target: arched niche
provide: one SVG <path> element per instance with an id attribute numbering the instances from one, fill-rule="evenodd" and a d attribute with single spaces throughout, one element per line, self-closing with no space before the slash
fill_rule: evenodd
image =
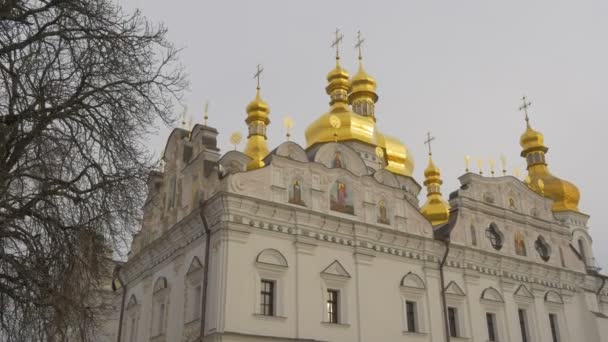
<path id="1" fill-rule="evenodd" d="M 405 287 L 417 289 L 425 289 L 426 287 L 424 282 L 421 278 L 421 277 L 416 274 L 412 272 L 408 272 L 407 274 L 403 276 L 400 282 L 400 287 Z"/>
<path id="2" fill-rule="evenodd" d="M 400 188 L 400 186 L 399 182 L 397 178 L 394 174 L 389 171 L 386 170 L 386 169 L 382 169 L 377 171 L 373 174 L 374 179 L 380 183 L 394 188 Z"/>
<path id="3" fill-rule="evenodd" d="M 168 288 L 168 283 L 166 278 L 164 277 L 159 277 L 154 284 L 153 291 L 153 293 L 155 293 L 159 292 Z"/>
<path id="4" fill-rule="evenodd" d="M 274 266 L 286 268 L 288 267 L 288 263 L 286 258 L 282 253 L 275 249 L 265 249 L 258 254 L 255 260 L 257 264 L 271 265 Z"/>
<path id="5" fill-rule="evenodd" d="M 223 155 L 218 162 L 221 166 L 223 170 L 226 174 L 234 174 L 234 173 L 246 171 L 247 164 L 251 161 L 251 158 L 246 155 L 240 151 L 232 150 Z"/>
<path id="6" fill-rule="evenodd" d="M 481 294 L 481 299 L 496 302 L 504 303 L 504 299 L 500 293 L 499 292 L 499 291 L 492 287 L 487 287 L 489 288 L 484 289 Z"/>

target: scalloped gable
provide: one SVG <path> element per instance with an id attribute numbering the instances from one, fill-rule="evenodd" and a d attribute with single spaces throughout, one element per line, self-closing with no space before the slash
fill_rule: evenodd
<path id="1" fill-rule="evenodd" d="M 451 294 L 459 296 L 464 296 L 466 295 L 464 291 L 461 288 L 455 281 L 451 281 L 446 287 L 445 290 L 446 294 Z"/>
<path id="2" fill-rule="evenodd" d="M 265 157 L 264 161 L 265 161 L 267 165 L 272 161 L 273 156 L 278 156 L 290 159 L 301 162 L 309 162 L 309 160 L 305 150 L 298 144 L 292 141 L 287 141 L 282 143 Z"/>
<path id="3" fill-rule="evenodd" d="M 514 295 L 517 296 L 528 298 L 534 298 L 533 294 L 531 292 L 526 286 L 522 284 L 522 285 L 518 286 L 520 287 L 515 291 Z"/>
<path id="4" fill-rule="evenodd" d="M 325 143 L 317 149 L 313 151 L 310 151 L 312 155 L 310 159 L 317 163 L 323 164 L 328 168 L 333 168 L 333 163 L 336 153 L 339 152 L 344 164 L 343 168 L 358 176 L 366 175 L 369 174 L 368 168 L 363 160 L 356 151 L 347 145 L 336 143 Z"/>
<path id="5" fill-rule="evenodd" d="M 242 172 L 246 171 L 247 164 L 251 161 L 250 157 L 241 152 L 236 150 L 232 150 L 222 155 L 218 162 L 222 166 L 226 172 L 231 173 Z"/>
<path id="6" fill-rule="evenodd" d="M 350 274 L 346 271 L 346 269 L 338 262 L 340 261 L 335 260 L 320 273 L 326 275 L 337 276 L 347 278 L 351 278 Z"/>

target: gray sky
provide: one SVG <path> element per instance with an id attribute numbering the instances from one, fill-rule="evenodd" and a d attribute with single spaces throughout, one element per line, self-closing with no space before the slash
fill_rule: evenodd
<path id="1" fill-rule="evenodd" d="M 415 178 L 422 184 L 426 157 L 423 141 L 428 130 L 437 138 L 433 146 L 434 160 L 442 170 L 445 196 L 458 186 L 457 177 L 464 173 L 464 155 L 471 155 L 473 159 L 497 160 L 502 153 L 507 157 L 509 173 L 516 166 L 524 170 L 525 161 L 519 157 L 519 138 L 525 127 L 523 113 L 518 111 L 521 95 L 526 94 L 533 103 L 530 114 L 533 127 L 545 134 L 545 142 L 549 146 L 548 163 L 553 173 L 578 185 L 581 192 L 580 209 L 591 216 L 590 224 L 596 258 L 602 267 L 608 268 L 608 210 L 602 207 L 608 187 L 604 176 L 608 163 L 601 147 L 608 146 L 607 119 L 608 97 L 608 1 L 500 1 L 474 0 L 446 1 L 215 1 L 120 0 L 127 9 L 140 8 L 146 16 L 169 27 L 169 39 L 183 49 L 181 57 L 192 85 L 186 102 L 196 121 L 201 119 L 205 101 L 210 100 L 210 124 L 220 130 L 219 140 L 223 151 L 229 149 L 229 134 L 234 131 L 246 132 L 245 107 L 255 94 L 255 82 L 252 78 L 258 63 L 263 64 L 262 96 L 270 105 L 272 122 L 269 128 L 269 148 L 273 148 L 284 140 L 283 117 L 290 116 L 296 121 L 292 139 L 305 146 L 304 128 L 328 109 L 328 98 L 324 91 L 326 74 L 334 66 L 334 52 L 330 47 L 335 28 L 340 27 L 346 38 L 341 54 L 343 65 L 353 74 L 356 70 L 355 38 L 357 30 L 361 30 L 365 39 L 364 62 L 367 71 L 377 78 L 380 99 L 376 108 L 378 124 L 383 132 L 398 137 L 408 146 L 416 161 Z M 153 146 L 160 154 L 170 129 L 163 129 L 152 139 Z"/>

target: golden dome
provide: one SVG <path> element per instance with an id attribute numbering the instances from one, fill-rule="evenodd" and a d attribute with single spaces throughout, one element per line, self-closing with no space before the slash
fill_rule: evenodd
<path id="1" fill-rule="evenodd" d="M 270 122 L 269 116 L 270 110 L 268 104 L 261 99 L 260 89 L 258 86 L 255 99 L 253 100 L 247 105 L 246 110 L 248 115 L 245 121 L 247 123 L 249 130 L 248 139 L 244 151 L 244 153 L 252 159 L 247 166 L 247 170 L 257 169 L 265 166 L 263 159 L 267 156 L 269 152 L 266 141 L 266 130 L 267 126 Z"/>
<path id="2" fill-rule="evenodd" d="M 433 163 L 431 155 L 429 158 L 429 163 L 424 172 L 425 178 L 424 184 L 427 188 L 427 199 L 421 210 L 422 215 L 434 226 L 440 225 L 448 222 L 450 205 L 443 199 L 440 188 L 442 181 L 439 168 Z"/>
<path id="3" fill-rule="evenodd" d="M 377 85 L 376 81 L 372 76 L 365 72 L 361 59 L 359 62 L 359 68 L 358 72 L 354 75 L 351 81 L 351 90 L 349 96 L 349 103 L 353 103 L 358 99 L 364 97 L 368 98 L 375 103 L 378 99 L 378 96 L 376 92 Z"/>
<path id="4" fill-rule="evenodd" d="M 520 144 L 522 148 L 521 156 L 526 159 L 529 180 L 528 185 L 532 190 L 543 196 L 553 200 L 553 205 L 552 210 L 557 212 L 566 211 L 578 211 L 578 205 L 580 198 L 580 193 L 577 187 L 572 183 L 554 176 L 549 170 L 546 161 L 546 154 L 548 151 L 548 147 L 544 145 L 544 138 L 543 134 L 531 128 L 527 118 L 527 125 L 526 130 L 522 135 L 520 139 Z"/>

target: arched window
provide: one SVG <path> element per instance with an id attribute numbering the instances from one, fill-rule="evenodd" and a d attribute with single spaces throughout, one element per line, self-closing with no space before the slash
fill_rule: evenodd
<path id="1" fill-rule="evenodd" d="M 486 230 L 486 236 L 494 249 L 499 250 L 502 248 L 503 242 L 502 234 L 499 231 L 497 227 L 494 223 L 491 223 L 489 227 Z"/>
<path id="2" fill-rule="evenodd" d="M 547 244 L 542 236 L 539 236 L 535 242 L 535 248 L 537 252 L 543 261 L 547 262 L 550 258 L 550 248 L 548 244 Z"/>
<path id="3" fill-rule="evenodd" d="M 579 252 L 584 263 L 587 265 L 587 260 L 586 251 L 584 246 L 584 242 L 582 238 L 579 238 L 578 241 Z"/>
<path id="4" fill-rule="evenodd" d="M 164 277 L 159 277 L 155 283 L 153 290 L 152 324 L 151 325 L 152 332 L 151 335 L 153 337 L 163 335 L 165 331 L 166 324 L 166 320 L 168 308 L 169 297 L 167 279 Z"/>
<path id="5" fill-rule="evenodd" d="M 527 254 L 524 237 L 521 231 L 516 231 L 515 235 L 514 236 L 514 245 L 516 254 L 520 256 L 526 256 Z"/>
<path id="6" fill-rule="evenodd" d="M 475 227 L 472 225 L 470 226 L 471 242 L 473 246 L 477 246 L 477 236 Z"/>

